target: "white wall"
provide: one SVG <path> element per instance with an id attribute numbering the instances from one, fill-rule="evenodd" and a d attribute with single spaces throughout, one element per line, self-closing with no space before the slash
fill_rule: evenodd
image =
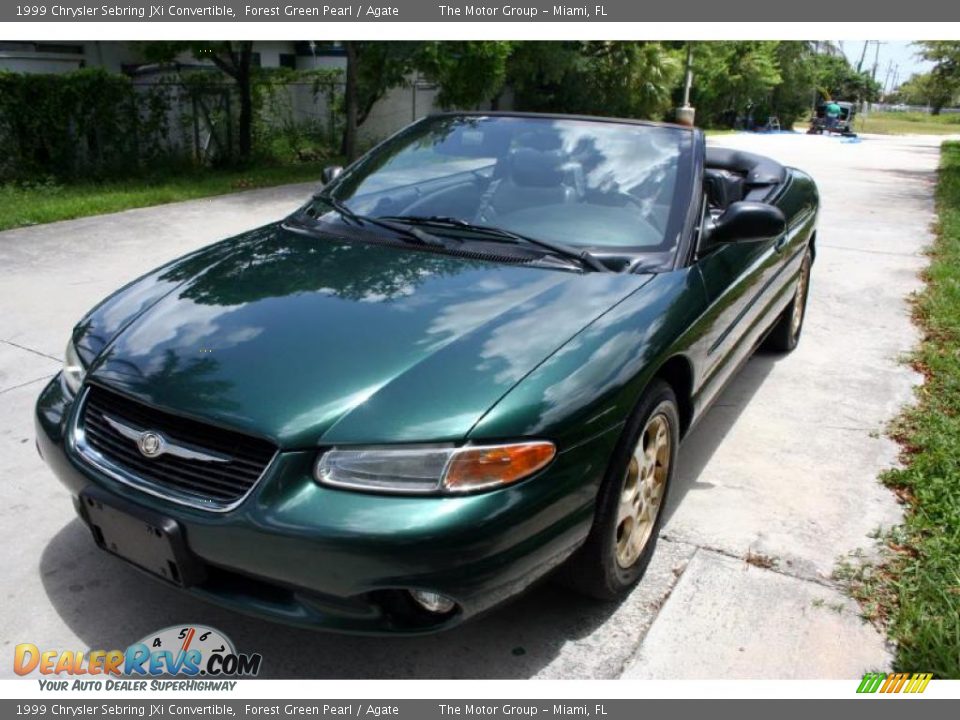
<path id="1" fill-rule="evenodd" d="M 56 74 L 69 72 L 79 69 L 84 59 L 81 55 L 53 53 L 38 53 L 30 51 L 0 51 L 0 70 L 21 73 L 35 73 Z"/>
<path id="2" fill-rule="evenodd" d="M 73 54 L 37 52 L 32 49 L 32 43 L 23 43 L 23 49 L 0 51 L 0 70 L 30 73 L 61 73 L 75 70 L 82 66 L 93 68 L 103 68 L 110 72 L 120 73 L 124 65 L 143 63 L 144 59 L 137 50 L 136 44 L 122 41 L 85 41 L 68 44 L 83 46 L 83 54 Z M 280 54 L 294 54 L 295 43 L 291 41 L 255 41 L 253 49 L 260 54 L 261 66 L 268 68 L 280 66 Z M 319 67 L 342 67 L 346 61 L 342 58 L 298 58 L 298 68 L 302 59 L 306 68 Z M 188 52 L 183 52 L 176 59 L 183 63 L 197 63 L 196 59 Z"/>
<path id="3" fill-rule="evenodd" d="M 414 121 L 439 110 L 436 104 L 437 88 L 421 81 L 408 87 L 393 88 L 373 108 L 369 116 L 360 129 L 360 141 L 367 144 L 381 140 Z"/>
<path id="4" fill-rule="evenodd" d="M 88 41 L 82 43 L 84 50 L 84 56 L 87 67 L 100 67 L 110 72 L 121 73 L 123 65 L 144 62 L 133 44 L 125 42 L 108 41 L 104 42 L 98 41 Z"/>
<path id="5" fill-rule="evenodd" d="M 259 53 L 260 57 L 260 66 L 264 68 L 273 68 L 280 67 L 280 54 L 294 54 L 295 43 L 291 41 L 255 41 L 253 45 L 253 51 Z"/>
<path id="6" fill-rule="evenodd" d="M 319 56 L 298 56 L 296 60 L 296 69 L 301 70 L 328 69 L 339 69 L 345 71 L 346 65 L 346 60 L 345 56 L 332 56 L 323 55 Z"/>
<path id="7" fill-rule="evenodd" d="M 437 89 L 432 85 L 420 81 L 414 86 L 412 82 L 409 86 L 394 88 L 375 104 L 368 117 L 360 129 L 360 145 L 370 145 L 383 139 L 416 120 L 440 109 L 436 104 Z M 314 97 L 311 82 L 302 82 L 275 89 L 276 108 L 265 109 L 275 113 L 291 113 L 296 122 L 310 121 L 329 127 L 331 112 L 326 93 L 321 91 Z M 343 86 L 341 82 L 340 93 Z"/>

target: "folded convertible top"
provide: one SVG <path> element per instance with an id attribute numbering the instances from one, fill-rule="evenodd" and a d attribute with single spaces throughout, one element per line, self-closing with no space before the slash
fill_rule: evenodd
<path id="1" fill-rule="evenodd" d="M 706 167 L 727 170 L 744 176 L 746 185 L 750 187 L 778 185 L 784 182 L 786 178 L 786 170 L 782 165 L 771 159 L 761 155 L 733 149 L 708 146 L 706 150 Z"/>

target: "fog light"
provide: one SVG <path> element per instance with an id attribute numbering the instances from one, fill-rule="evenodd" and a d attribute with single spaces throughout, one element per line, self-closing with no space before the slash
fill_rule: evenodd
<path id="1" fill-rule="evenodd" d="M 432 591 L 410 590 L 410 594 L 417 604 L 427 611 L 438 614 L 445 614 L 451 612 L 456 606 L 455 602 L 449 598 L 441 594 Z"/>

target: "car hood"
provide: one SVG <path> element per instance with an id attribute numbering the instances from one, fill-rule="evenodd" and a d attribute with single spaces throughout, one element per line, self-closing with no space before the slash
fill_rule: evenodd
<path id="1" fill-rule="evenodd" d="M 89 378 L 155 406 L 184 415 L 268 437 L 286 448 L 331 444 L 462 440 L 487 410 L 527 374 L 590 323 L 649 280 L 650 276 L 570 272 L 469 260 L 449 255 L 291 232 L 278 224 L 262 228 L 188 256 L 128 286 L 93 312 L 77 330 L 78 347 L 96 348 Z"/>

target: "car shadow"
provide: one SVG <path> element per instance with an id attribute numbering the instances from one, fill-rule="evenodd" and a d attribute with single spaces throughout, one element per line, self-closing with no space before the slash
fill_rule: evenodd
<path id="1" fill-rule="evenodd" d="M 532 678 L 558 657 L 565 646 L 583 640 L 584 648 L 592 648 L 591 636 L 613 619 L 623 603 L 592 601 L 547 580 L 508 604 L 445 633 L 417 638 L 345 636 L 302 629 L 242 615 L 206 602 L 149 577 L 97 549 L 86 526 L 77 518 L 66 524 L 43 549 L 39 569 L 46 594 L 61 619 L 91 649 L 120 649 L 162 628 L 181 623 L 209 625 L 227 634 L 242 652 L 260 652 L 265 659 L 262 678 L 373 678 Z M 758 353 L 747 363 L 684 442 L 678 476 L 668 507 L 666 521 L 690 489 L 707 485 L 698 476 L 780 356 Z M 564 675 L 615 676 L 619 670 L 603 659 L 561 669 Z M 634 628 L 615 628 L 615 634 L 631 634 Z"/>
<path id="2" fill-rule="evenodd" d="M 735 376 L 685 438 L 680 451 L 677 472 L 664 512 L 663 527 L 667 524 L 687 493 L 694 489 L 709 489 L 713 484 L 702 478 L 703 471 L 715 452 L 720 446 L 753 396 L 762 385 L 779 360 L 783 358 L 783 354 L 758 350 Z"/>
<path id="3" fill-rule="evenodd" d="M 422 637 L 359 637 L 316 632 L 249 617 L 212 605 L 153 579 L 97 549 L 84 523 L 74 518 L 55 535 L 42 552 L 40 571 L 46 594 L 63 621 L 91 649 L 121 649 L 158 630 L 178 623 L 207 625 L 226 633 L 241 652 L 260 652 L 266 659 L 261 677 L 290 679 L 301 678 L 530 678 L 556 658 L 564 645 L 592 635 L 619 607 L 618 603 L 598 603 L 545 582 L 507 605 L 444 633 Z"/>

